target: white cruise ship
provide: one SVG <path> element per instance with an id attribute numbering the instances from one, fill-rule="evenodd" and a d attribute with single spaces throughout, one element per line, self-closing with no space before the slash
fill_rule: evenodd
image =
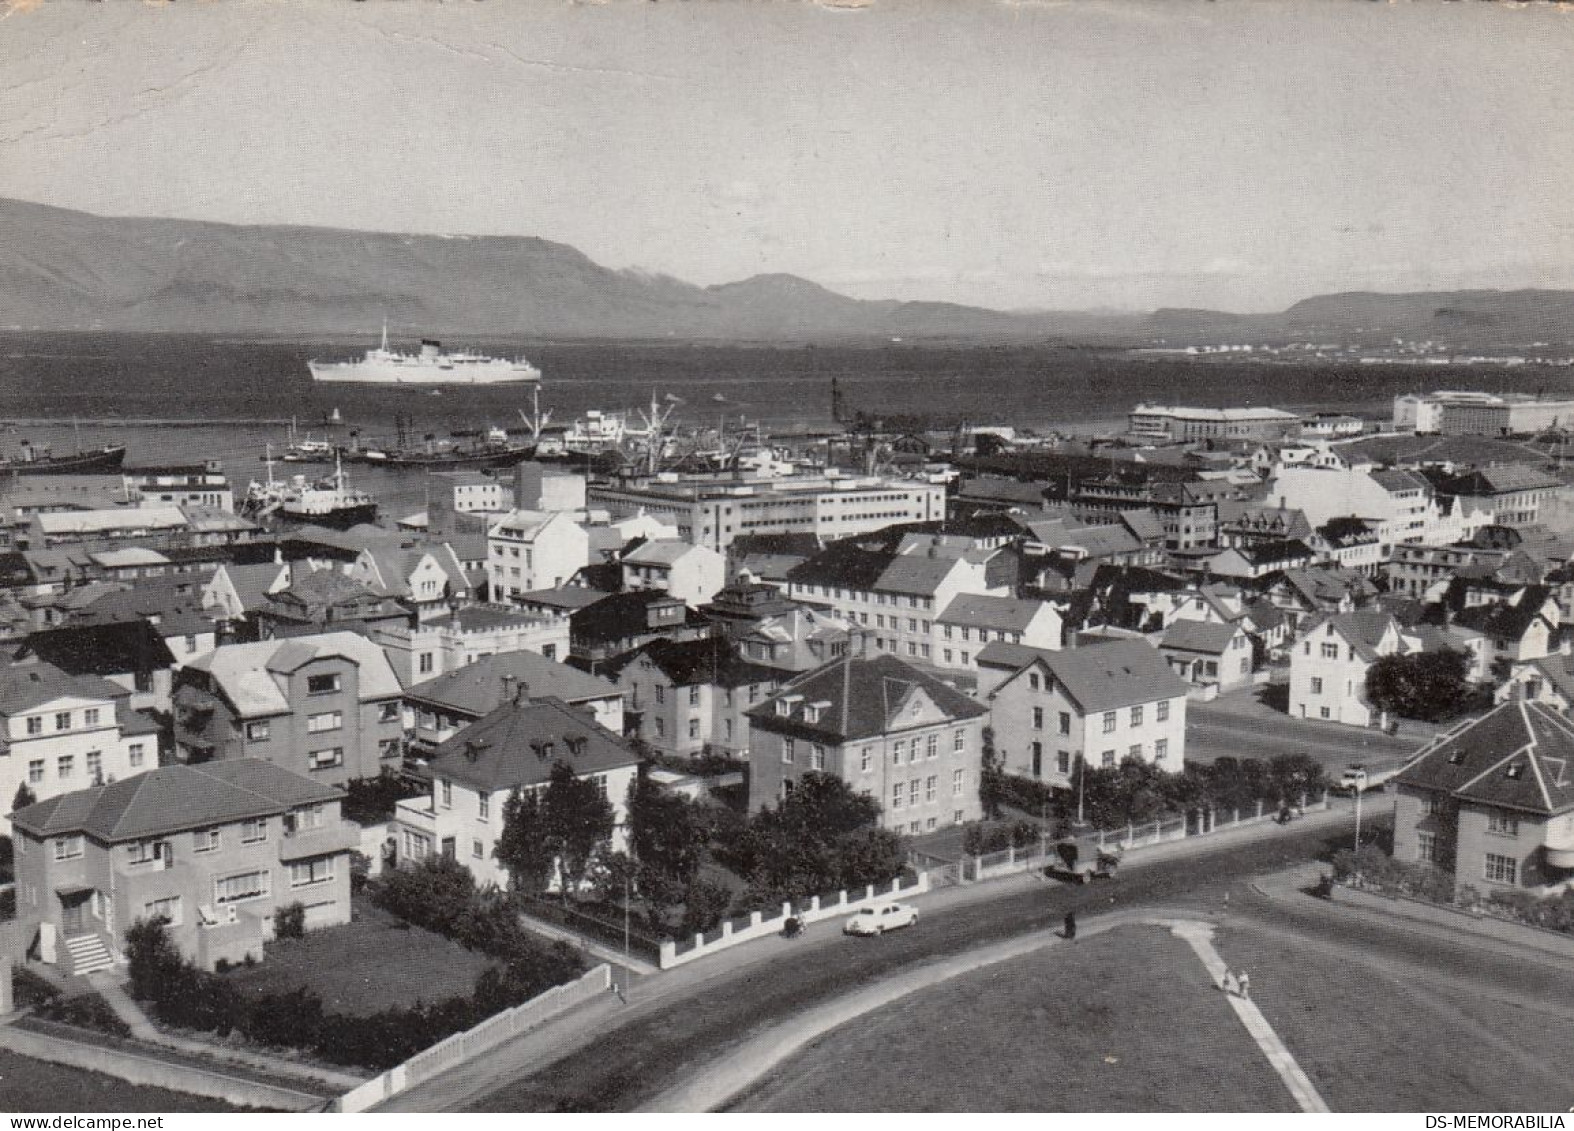
<path id="1" fill-rule="evenodd" d="M 403 353 L 389 349 L 385 324 L 380 346 L 367 351 L 359 361 L 330 362 L 308 361 L 308 368 L 316 382 L 345 383 L 433 385 L 485 385 L 507 383 L 539 382 L 541 371 L 524 359 L 499 359 L 467 351 L 447 352 L 436 339 L 423 339 L 418 353 Z"/>

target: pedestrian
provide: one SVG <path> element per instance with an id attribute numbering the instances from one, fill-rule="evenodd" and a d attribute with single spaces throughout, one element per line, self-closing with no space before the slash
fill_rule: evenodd
<path id="1" fill-rule="evenodd" d="M 1238 980 L 1238 993 L 1241 998 L 1245 999 L 1249 999 L 1249 974 L 1243 970 L 1240 974 Z"/>
<path id="2" fill-rule="evenodd" d="M 1077 926 L 1074 912 L 1068 911 L 1064 918 L 1064 938 L 1075 941 Z"/>
<path id="3" fill-rule="evenodd" d="M 1233 973 L 1227 967 L 1221 981 L 1221 988 L 1226 994 L 1233 995 L 1237 993 L 1238 989 L 1238 983 Z"/>

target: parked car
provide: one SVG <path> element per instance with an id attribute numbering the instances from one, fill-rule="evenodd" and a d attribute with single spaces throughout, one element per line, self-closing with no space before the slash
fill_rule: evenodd
<path id="1" fill-rule="evenodd" d="M 1364 792 L 1373 787 L 1370 783 L 1368 773 L 1363 764 L 1350 764 L 1343 772 L 1337 787 L 1339 791 L 1349 793 Z"/>
<path id="2" fill-rule="evenodd" d="M 901 902 L 888 902 L 865 907 L 845 922 L 842 933 L 852 935 L 879 935 L 891 930 L 916 924 L 919 914 L 917 908 Z"/>

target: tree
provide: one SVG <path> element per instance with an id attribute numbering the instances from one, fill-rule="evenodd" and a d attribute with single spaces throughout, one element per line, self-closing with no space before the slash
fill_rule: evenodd
<path id="1" fill-rule="evenodd" d="M 1374 707 L 1401 717 L 1439 721 L 1456 715 L 1465 705 L 1470 689 L 1467 677 L 1471 658 L 1464 651 L 1446 650 L 1380 657 L 1368 670 L 1366 682 L 1367 699 Z"/>
<path id="2" fill-rule="evenodd" d="M 504 805 L 504 827 L 493 855 L 509 870 L 512 886 L 517 890 L 539 894 L 547 889 L 555 877 L 565 898 L 582 884 L 598 854 L 609 841 L 614 825 L 614 810 L 594 781 L 578 777 L 570 766 L 560 761 L 553 765 L 546 789 L 540 793 L 516 791 Z"/>
<path id="3" fill-rule="evenodd" d="M 36 803 L 37 797 L 25 780 L 19 784 L 13 799 L 11 809 L 15 811 Z"/>
<path id="4" fill-rule="evenodd" d="M 554 852 L 565 898 L 569 892 L 578 888 L 598 852 L 609 842 L 614 826 L 614 809 L 593 780 L 579 778 L 566 763 L 556 762 L 553 767 L 543 803 L 548 831 L 548 841 Z"/>
<path id="5" fill-rule="evenodd" d="M 998 819 L 1001 815 L 1001 806 L 1006 790 L 1004 762 L 995 745 L 995 735 L 993 727 L 985 727 L 982 732 L 981 771 L 979 789 L 980 799 L 984 817 Z"/>
<path id="6" fill-rule="evenodd" d="M 632 784 L 629 793 L 629 820 L 633 854 L 642 868 L 671 878 L 684 886 L 692 879 L 700 863 L 704 832 L 693 813 L 694 804 L 684 797 L 666 792 L 641 773 Z"/>
<path id="7" fill-rule="evenodd" d="M 1289 803 L 1299 804 L 1302 798 L 1326 787 L 1327 779 L 1323 766 L 1306 753 L 1276 755 L 1269 763 L 1269 774 L 1280 800 Z"/>
<path id="8" fill-rule="evenodd" d="M 542 800 L 535 791 L 526 792 L 515 789 L 503 806 L 503 829 L 492 854 L 509 872 L 511 890 L 532 894 L 544 892 L 550 885 L 554 867 L 554 853 L 550 843 Z"/>

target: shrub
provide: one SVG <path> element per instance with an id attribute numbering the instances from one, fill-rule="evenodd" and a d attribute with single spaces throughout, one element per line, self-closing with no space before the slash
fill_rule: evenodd
<path id="1" fill-rule="evenodd" d="M 1002 823 L 989 822 L 969 824 L 964 832 L 963 849 L 969 855 L 978 856 L 1006 850 L 1010 848 L 1022 848 L 1041 843 L 1043 830 L 1035 822 L 1019 820 L 1014 822 Z"/>
<path id="2" fill-rule="evenodd" d="M 298 901 L 275 909 L 274 917 L 274 931 L 276 939 L 298 939 L 304 937 L 306 912 L 303 904 Z"/>
<path id="3" fill-rule="evenodd" d="M 683 896 L 684 914 L 680 930 L 681 935 L 692 935 L 712 930 L 722 921 L 729 906 L 731 897 L 727 886 L 714 881 L 697 876 L 688 884 Z"/>
<path id="4" fill-rule="evenodd" d="M 71 997 L 54 997 L 35 1006 L 33 1013 L 40 1018 L 121 1037 L 131 1036 L 130 1027 L 117 1015 L 99 993 L 87 993 Z"/>
<path id="5" fill-rule="evenodd" d="M 350 868 L 350 884 L 352 895 L 358 895 L 365 891 L 370 881 L 371 857 L 357 850 L 352 850 Z"/>

